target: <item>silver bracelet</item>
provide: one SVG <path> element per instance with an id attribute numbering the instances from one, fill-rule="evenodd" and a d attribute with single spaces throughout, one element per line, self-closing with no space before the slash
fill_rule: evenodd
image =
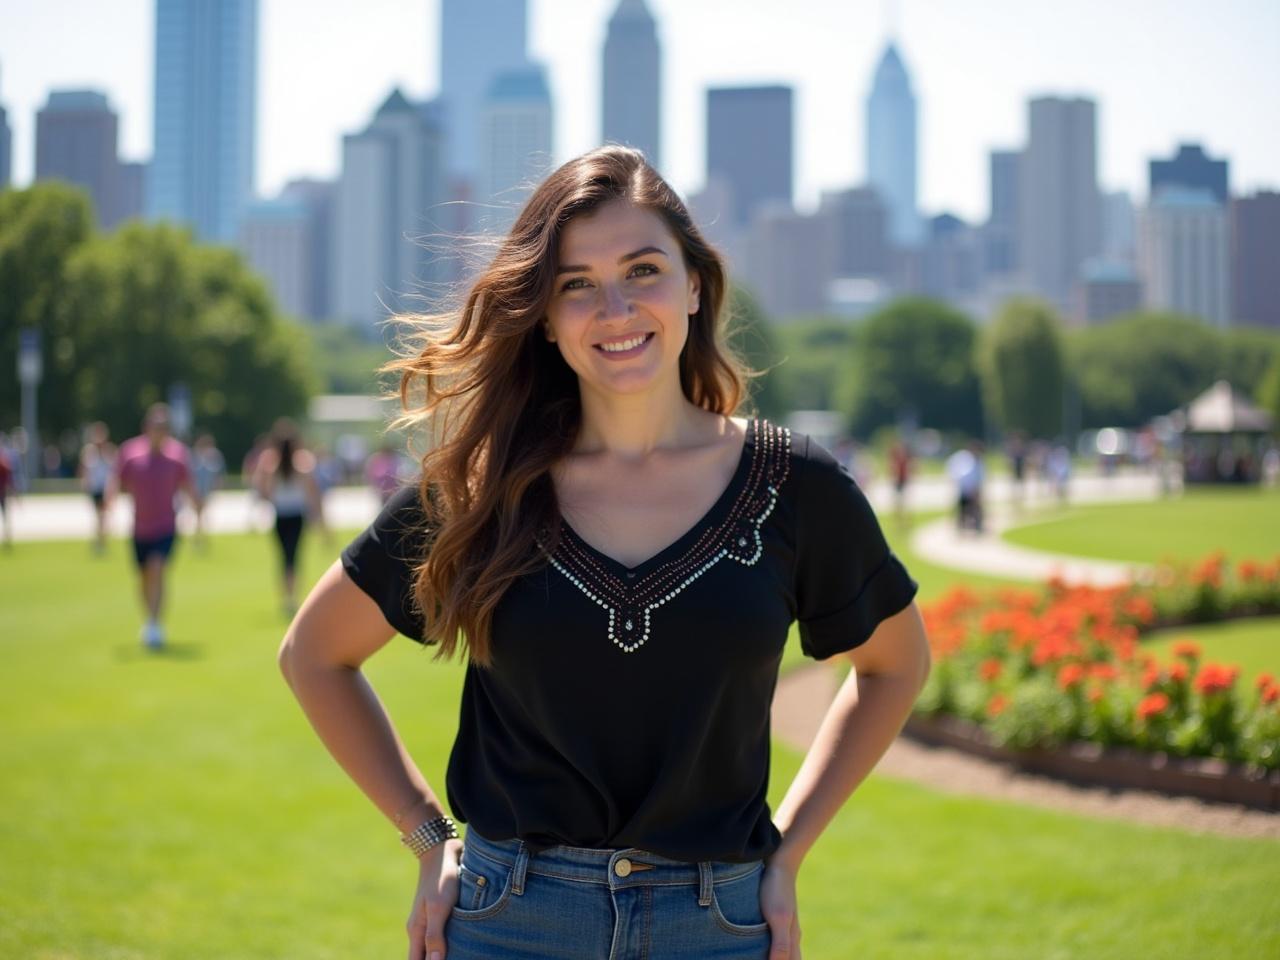
<path id="1" fill-rule="evenodd" d="M 401 841 L 419 860 L 433 847 L 446 840 L 459 838 L 455 823 L 449 816 L 441 816 L 426 821 L 409 833 L 401 835 Z"/>

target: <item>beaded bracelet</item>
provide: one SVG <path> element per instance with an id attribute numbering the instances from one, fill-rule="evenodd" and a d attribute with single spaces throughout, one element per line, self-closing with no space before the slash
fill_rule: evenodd
<path id="1" fill-rule="evenodd" d="M 419 860 L 434 846 L 448 839 L 455 839 L 459 836 L 454 822 L 450 817 L 441 816 L 426 821 L 410 832 L 401 836 L 401 841 Z"/>

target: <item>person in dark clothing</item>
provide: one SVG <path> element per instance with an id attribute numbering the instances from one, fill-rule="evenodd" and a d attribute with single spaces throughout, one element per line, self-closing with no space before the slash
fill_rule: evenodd
<path id="1" fill-rule="evenodd" d="M 530 957 L 799 958 L 796 877 L 806 853 L 902 727 L 929 671 L 928 643 L 910 575 L 889 548 L 866 498 L 846 469 L 813 439 L 754 416 L 740 415 L 746 372 L 724 342 L 726 272 L 674 192 L 635 150 L 610 145 L 570 161 L 541 183 L 455 315 L 424 322 L 420 353 L 395 363 L 407 396 L 426 396 L 408 412 L 425 438 L 419 483 L 396 492 L 305 599 L 280 648 L 280 666 L 321 740 L 420 858 L 419 883 L 408 924 L 410 960 Z M 447 808 L 468 827 L 464 843 L 358 669 L 396 632 L 467 661 L 457 735 L 445 778 Z M 788 631 L 798 621 L 802 650 L 816 660 L 842 656 L 855 664 L 794 782 L 775 812 L 768 806 L 769 710 Z"/>

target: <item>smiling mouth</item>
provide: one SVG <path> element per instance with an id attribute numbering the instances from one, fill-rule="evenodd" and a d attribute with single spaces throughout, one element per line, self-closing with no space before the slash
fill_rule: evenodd
<path id="1" fill-rule="evenodd" d="M 621 341 L 616 341 L 607 345 L 613 349 L 607 349 L 605 344 L 597 344 L 592 347 L 607 357 L 614 358 L 628 357 L 642 352 L 655 335 L 653 330 L 643 334 L 638 334 L 634 337 Z M 626 349 L 619 349 L 619 345 L 627 344 Z"/>

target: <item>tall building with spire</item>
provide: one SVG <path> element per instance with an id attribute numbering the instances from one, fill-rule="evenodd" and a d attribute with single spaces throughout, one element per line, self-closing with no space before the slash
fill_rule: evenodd
<path id="1" fill-rule="evenodd" d="M 231 244 L 236 241 L 241 214 L 254 197 L 258 16 L 258 0 L 155 0 L 154 155 L 146 177 L 146 211 L 150 218 L 187 222 L 202 240 Z"/>
<path id="2" fill-rule="evenodd" d="M 609 21 L 603 55 L 602 142 L 624 143 L 642 150 L 652 165 L 660 169 L 661 67 L 661 54 L 655 22 L 644 0 L 620 0 Z"/>
<path id="3" fill-rule="evenodd" d="M 499 74 L 518 69 L 525 64 L 527 44 L 527 0 L 442 0 L 440 38 L 440 99 L 443 109 L 448 173 L 454 179 L 474 183 L 480 175 L 483 140 L 481 125 L 485 97 Z"/>
<path id="4" fill-rule="evenodd" d="M 866 180 L 882 195 L 889 210 L 891 240 L 900 247 L 918 246 L 923 240 L 923 228 L 917 209 L 917 106 L 909 75 L 895 44 L 889 42 L 875 71 L 872 87 L 866 103 Z"/>

